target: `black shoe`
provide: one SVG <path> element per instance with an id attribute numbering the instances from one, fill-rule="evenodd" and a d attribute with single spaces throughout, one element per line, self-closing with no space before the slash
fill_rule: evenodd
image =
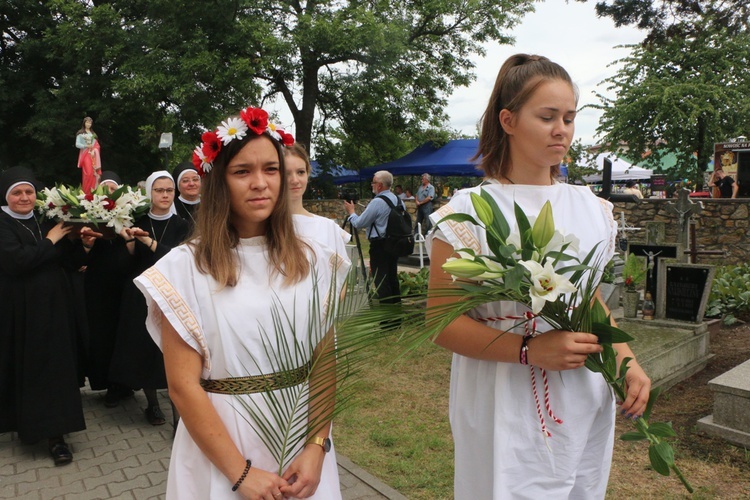
<path id="1" fill-rule="evenodd" d="M 149 406 L 144 410 L 146 417 L 148 421 L 151 425 L 156 426 L 162 425 L 166 423 L 166 419 L 160 407 L 156 406 Z"/>
<path id="2" fill-rule="evenodd" d="M 67 444 L 63 441 L 59 441 L 54 444 L 50 446 L 49 450 L 52 457 L 55 465 L 59 466 L 71 463 L 73 459 L 72 454 Z"/>
<path id="3" fill-rule="evenodd" d="M 109 408 L 113 408 L 118 406 L 120 400 L 120 396 L 119 392 L 114 388 L 109 388 L 105 394 L 104 403 L 105 407 Z"/>

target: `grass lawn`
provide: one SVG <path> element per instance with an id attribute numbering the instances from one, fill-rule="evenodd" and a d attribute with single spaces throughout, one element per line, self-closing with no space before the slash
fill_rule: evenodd
<path id="1" fill-rule="evenodd" d="M 369 364 L 363 366 L 360 403 L 337 417 L 333 428 L 337 450 L 411 499 L 444 499 L 453 497 L 453 448 L 448 419 L 448 402 L 451 353 L 429 343 L 394 363 L 403 346 L 384 343 Z M 612 500 L 625 498 L 700 499 L 750 498 L 750 451 L 730 445 L 720 438 L 707 435 L 696 428 L 697 420 L 712 413 L 713 395 L 708 386 L 710 380 L 750 358 L 750 324 L 726 330 L 711 338 L 713 356 L 706 369 L 675 386 L 661 396 L 654 413 L 656 420 L 674 423 L 679 436 L 675 441 L 677 461 L 697 491 L 689 496 L 674 476 L 661 477 L 649 467 L 645 443 L 616 440 L 614 458 L 606 498 Z M 618 417 L 616 436 L 631 430 L 631 423 Z"/>
<path id="2" fill-rule="evenodd" d="M 382 345 L 372 361 L 363 368 L 361 388 L 361 402 L 338 417 L 334 424 L 334 434 L 337 450 L 406 496 L 411 499 L 436 499 L 453 498 L 453 446 L 448 417 L 448 401 L 451 353 L 430 343 L 401 359 L 392 361 L 404 348 L 399 345 Z"/>

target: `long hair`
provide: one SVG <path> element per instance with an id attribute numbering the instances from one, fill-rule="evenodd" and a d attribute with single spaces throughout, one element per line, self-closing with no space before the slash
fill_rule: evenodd
<path id="1" fill-rule="evenodd" d="M 245 145 L 254 140 L 268 140 L 272 142 L 279 156 L 280 172 L 280 189 L 275 206 L 268 220 L 266 231 L 266 243 L 273 273 L 279 273 L 285 277 L 284 283 L 289 285 L 299 282 L 310 273 L 310 265 L 306 245 L 297 238 L 292 219 L 290 206 L 286 192 L 286 179 L 283 147 L 266 132 L 259 136 L 249 133 L 241 140 L 234 140 L 221 149 L 213 163 L 213 169 L 202 179 L 202 188 L 200 214 L 196 222 L 195 230 L 189 243 L 194 249 L 196 266 L 200 272 L 209 274 L 223 287 L 236 285 L 239 278 L 239 264 L 235 250 L 239 242 L 239 235 L 231 220 L 230 195 L 226 180 L 227 166 L 231 160 Z"/>
<path id="2" fill-rule="evenodd" d="M 81 129 L 75 134 L 78 135 L 86 133 L 86 130 L 85 123 L 88 119 L 89 120 L 91 121 L 93 126 L 93 120 L 92 118 L 87 116 L 83 119 Z M 97 134 L 94 132 L 93 127 L 89 131 L 93 134 L 94 138 L 97 138 Z"/>
<path id="3" fill-rule="evenodd" d="M 578 91 L 566 70 L 559 65 L 542 56 L 522 54 L 516 54 L 506 60 L 499 71 L 489 102 L 482 118 L 478 152 L 473 159 L 482 158 L 479 166 L 488 177 L 497 178 L 509 175 L 510 163 L 509 139 L 499 122 L 499 114 L 504 109 L 514 113 L 522 107 L 541 84 L 553 80 L 560 80 L 569 84 L 574 91 L 577 104 L 578 99 Z M 559 173 L 559 165 L 551 167 L 551 177 L 556 177 Z"/>

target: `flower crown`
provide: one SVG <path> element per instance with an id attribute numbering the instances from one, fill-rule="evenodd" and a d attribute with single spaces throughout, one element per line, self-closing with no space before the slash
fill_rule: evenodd
<path id="1" fill-rule="evenodd" d="M 230 117 L 220 123 L 216 130 L 204 132 L 201 137 L 202 143 L 194 149 L 192 161 L 201 178 L 213 168 L 213 162 L 223 146 L 227 146 L 233 139 L 242 140 L 249 131 L 259 136 L 266 132 L 274 139 L 285 146 L 292 146 L 294 142 L 294 137 L 268 121 L 268 113 L 260 108 L 248 107 L 240 112 L 240 117 Z"/>

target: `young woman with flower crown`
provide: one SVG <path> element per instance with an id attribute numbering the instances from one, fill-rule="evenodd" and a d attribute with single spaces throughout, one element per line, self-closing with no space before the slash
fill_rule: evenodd
<path id="1" fill-rule="evenodd" d="M 605 498 L 613 445 L 615 407 L 612 395 L 602 376 L 583 367 L 587 354 L 602 352 L 596 336 L 590 333 L 553 330 L 542 321 L 536 323 L 537 336 L 525 335 L 513 317 L 522 317 L 528 310 L 522 303 L 496 302 L 475 309 L 471 314 L 460 317 L 441 332 L 435 342 L 454 352 L 451 376 L 450 417 L 455 445 L 455 498 L 487 499 L 544 498 Z M 588 188 L 558 183 L 554 180 L 573 138 L 577 101 L 576 89 L 565 69 L 543 57 L 518 54 L 508 59 L 501 68 L 483 118 L 479 150 L 486 179 L 480 187 L 461 191 L 431 217 L 436 224 L 449 213 L 475 214 L 469 194 L 483 190 L 490 194 L 509 221 L 514 221 L 514 201 L 530 217 L 535 217 L 549 199 L 557 227 L 564 233 L 572 233 L 580 240 L 578 255 L 581 259 L 597 244 L 601 265 L 612 259 L 616 231 L 611 204 L 594 196 Z M 451 287 L 451 277 L 441 267 L 460 248 L 473 248 L 477 253 L 490 254 L 482 228 L 471 224 L 445 220 L 432 238 L 430 290 Z M 614 344 L 619 362 L 630 356 L 627 399 L 619 404 L 621 412 L 632 418 L 643 414 L 649 398 L 650 382 L 626 344 Z M 453 298 L 432 296 L 427 307 L 452 303 Z M 534 380 L 543 378 L 548 386 L 534 385 Z"/>
<path id="2" fill-rule="evenodd" d="M 297 443 L 289 463 L 280 474 L 280 465 L 266 444 L 267 422 L 257 420 L 274 412 L 268 402 L 309 374 L 309 392 L 315 403 L 332 404 L 335 389 L 321 390 L 318 366 L 297 358 L 293 368 L 279 369 L 288 349 L 302 345 L 319 355 L 317 339 L 308 336 L 308 328 L 319 321 L 321 307 L 340 292 L 349 263 L 324 246 L 296 237 L 289 201 L 283 147 L 291 144 L 294 138 L 269 124 L 266 111 L 249 107 L 214 130 L 203 134 L 203 142 L 194 155 L 195 166 L 204 174 L 200 214 L 194 239 L 179 247 L 135 280 L 149 303 L 148 329 L 164 354 L 170 395 L 181 416 L 173 447 L 167 489 L 167 499 L 216 499 L 241 497 L 255 499 L 306 498 L 331 499 L 341 498 L 336 462 L 329 438 L 330 424 L 323 410 L 323 422 Z M 306 420 L 316 411 L 301 408 L 295 415 Z M 258 417 L 246 411 L 248 407 L 258 408 Z M 327 293 L 318 303 L 311 297 Z M 259 390 L 257 381 L 271 384 Z M 282 324 L 274 317 L 284 317 Z"/>

